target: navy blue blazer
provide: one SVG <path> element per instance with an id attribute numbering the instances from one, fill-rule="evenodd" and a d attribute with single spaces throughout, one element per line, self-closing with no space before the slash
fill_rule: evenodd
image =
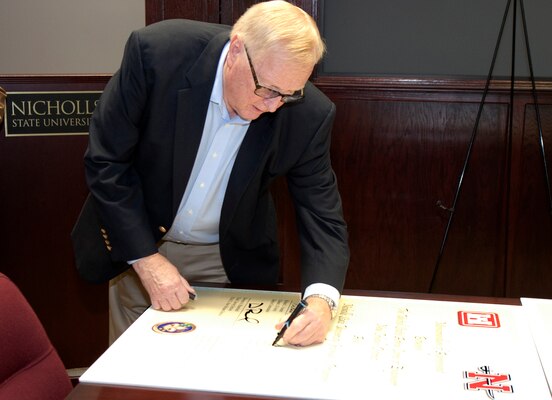
<path id="1" fill-rule="evenodd" d="M 95 234 L 103 241 L 112 261 L 136 259 L 157 252 L 156 244 L 172 224 L 189 178 L 201 137 L 217 66 L 222 49 L 229 38 L 230 26 L 183 20 L 167 20 L 133 32 L 127 43 L 120 69 L 108 83 L 92 118 L 88 146 L 85 156 L 86 179 L 95 202 L 102 231 Z M 335 176 L 330 163 L 330 137 L 336 106 L 310 82 L 305 87 L 305 100 L 295 104 L 286 104 L 274 113 L 266 113 L 251 123 L 238 153 L 229 181 L 222 209 L 219 229 L 221 258 L 228 277 L 234 283 L 274 284 L 278 281 L 279 259 L 276 216 L 269 185 L 279 176 L 286 176 L 295 209 L 301 249 L 301 275 L 303 288 L 314 282 L 327 283 L 341 290 L 344 283 L 349 257 L 346 228 Z"/>

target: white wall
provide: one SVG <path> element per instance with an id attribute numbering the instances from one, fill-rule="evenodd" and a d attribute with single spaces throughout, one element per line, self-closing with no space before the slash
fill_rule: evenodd
<path id="1" fill-rule="evenodd" d="M 125 42 L 132 30 L 145 26 L 145 0 L 0 0 L 0 75 L 11 74 L 79 74 L 114 73 L 119 66 Z"/>

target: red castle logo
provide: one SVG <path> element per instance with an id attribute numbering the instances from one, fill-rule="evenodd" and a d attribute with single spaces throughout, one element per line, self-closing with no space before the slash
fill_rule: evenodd
<path id="1" fill-rule="evenodd" d="M 499 317 L 497 313 L 489 312 L 462 311 L 458 311 L 458 323 L 462 326 L 476 327 L 485 328 L 500 328 L 500 322 Z"/>

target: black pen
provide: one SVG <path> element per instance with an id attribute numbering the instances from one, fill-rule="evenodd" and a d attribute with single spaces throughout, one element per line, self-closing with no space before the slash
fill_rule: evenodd
<path id="1" fill-rule="evenodd" d="M 272 344 L 274 347 L 277 343 L 283 336 L 287 329 L 291 324 L 296 317 L 308 306 L 308 304 L 306 300 L 301 300 L 298 304 L 285 323 Z"/>
<path id="2" fill-rule="evenodd" d="M 191 300 L 195 300 L 196 296 L 197 295 L 193 293 L 189 291 L 188 290 L 189 299 Z"/>

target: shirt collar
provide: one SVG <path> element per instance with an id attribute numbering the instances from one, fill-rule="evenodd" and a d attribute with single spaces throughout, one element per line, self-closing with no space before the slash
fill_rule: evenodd
<path id="1" fill-rule="evenodd" d="M 227 122 L 238 124 L 245 125 L 250 123 L 250 121 L 242 119 L 237 115 L 231 119 L 223 97 L 223 69 L 225 60 L 227 55 L 229 51 L 230 42 L 227 42 L 222 51 L 220 57 L 215 78 L 214 84 L 211 95 L 210 101 L 218 106 L 223 120 Z"/>

